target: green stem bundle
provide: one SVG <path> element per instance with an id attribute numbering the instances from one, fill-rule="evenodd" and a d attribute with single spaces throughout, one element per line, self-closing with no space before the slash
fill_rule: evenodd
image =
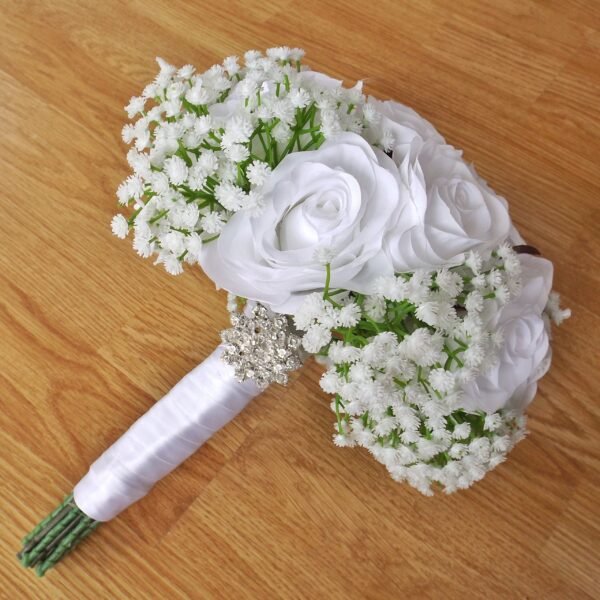
<path id="1" fill-rule="evenodd" d="M 38 576 L 42 576 L 82 540 L 94 530 L 100 523 L 89 517 L 78 508 L 74 502 L 72 494 L 65 498 L 60 505 L 37 525 L 33 529 L 23 540 L 23 547 L 17 556 L 23 566 L 35 569 Z"/>

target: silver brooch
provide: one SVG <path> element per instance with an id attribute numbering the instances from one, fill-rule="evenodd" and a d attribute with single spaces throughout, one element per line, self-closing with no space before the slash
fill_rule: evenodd
<path id="1" fill-rule="evenodd" d="M 221 357 L 226 363 L 234 367 L 236 378 L 240 381 L 252 378 L 262 390 L 273 382 L 285 385 L 288 381 L 288 373 L 297 369 L 302 365 L 301 352 L 301 338 L 292 332 L 288 316 L 271 314 L 265 306 L 257 304 L 248 315 L 234 312 L 231 315 L 232 328 L 221 331 L 221 338 L 226 347 Z"/>

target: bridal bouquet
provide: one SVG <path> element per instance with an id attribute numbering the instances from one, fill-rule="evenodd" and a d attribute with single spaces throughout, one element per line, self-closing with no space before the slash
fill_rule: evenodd
<path id="1" fill-rule="evenodd" d="M 302 50 L 276 47 L 265 52 L 247 51 L 242 66 L 234 56 L 200 74 L 190 64 L 178 69 L 159 58 L 159 75 L 125 107 L 131 122 L 122 129 L 132 173 L 119 187 L 116 196 L 125 213 L 114 217 L 111 228 L 118 238 L 132 237 L 135 251 L 175 275 L 198 264 L 217 286 L 228 291 L 232 328 L 222 333 L 222 344 L 97 460 L 66 500 L 25 538 L 20 560 L 42 574 L 101 522 L 109 520 L 148 492 L 152 485 L 178 465 L 270 383 L 281 383 L 311 354 L 326 366 L 320 385 L 332 398 L 335 445 L 364 447 L 385 466 L 394 480 L 410 484 L 425 495 L 467 488 L 504 460 L 508 452 L 525 434 L 525 411 L 550 363 L 550 320 L 559 323 L 569 315 L 551 290 L 553 265 L 522 239 L 510 219 L 507 205 L 428 121 L 401 104 L 363 96 L 361 82 L 349 89 L 337 80 L 302 66 Z"/>

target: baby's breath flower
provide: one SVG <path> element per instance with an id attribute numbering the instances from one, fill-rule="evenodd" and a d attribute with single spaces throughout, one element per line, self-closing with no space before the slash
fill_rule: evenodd
<path id="1" fill-rule="evenodd" d="M 133 247 L 137 254 L 143 258 L 147 258 L 153 254 L 154 250 L 154 244 L 150 243 L 148 238 L 144 236 L 135 235 L 133 245 Z"/>
<path id="2" fill-rule="evenodd" d="M 494 413 L 490 415 L 486 415 L 484 421 L 484 429 L 488 431 L 494 431 L 500 427 L 502 423 L 502 420 L 499 414 Z"/>
<path id="3" fill-rule="evenodd" d="M 479 273 L 482 267 L 482 257 L 478 252 L 474 251 L 469 251 L 465 262 L 466 266 L 472 270 L 475 275 L 479 275 Z"/>
<path id="4" fill-rule="evenodd" d="M 334 444 L 339 447 L 350 447 L 354 446 L 356 442 L 352 438 L 345 434 L 336 433 L 333 437 Z"/>
<path id="5" fill-rule="evenodd" d="M 387 152 L 391 151 L 394 147 L 396 141 L 394 135 L 390 129 L 384 128 L 381 133 L 380 137 L 377 141 L 380 146 Z"/>
<path id="6" fill-rule="evenodd" d="M 328 370 L 322 375 L 320 382 L 322 389 L 328 393 L 333 394 L 337 393 L 340 387 L 341 382 L 339 376 L 335 370 Z"/>
<path id="7" fill-rule="evenodd" d="M 171 252 L 175 255 L 180 255 L 185 249 L 185 239 L 184 235 L 177 231 L 171 231 L 161 236 L 160 237 L 160 243 L 162 248 Z"/>
<path id="8" fill-rule="evenodd" d="M 184 160 L 177 156 L 173 156 L 166 160 L 164 164 L 168 178 L 173 185 L 180 185 L 187 179 L 188 173 L 188 169 Z"/>
<path id="9" fill-rule="evenodd" d="M 144 109 L 145 102 L 145 98 L 141 97 L 137 97 L 133 96 L 130 100 L 128 104 L 125 108 L 130 119 L 137 115 L 138 113 L 142 113 Z"/>
<path id="10" fill-rule="evenodd" d="M 452 298 L 456 297 L 463 289 L 463 279 L 458 273 L 452 272 L 445 268 L 440 270 L 436 273 L 435 282 L 439 287 L 442 290 Z"/>
<path id="11" fill-rule="evenodd" d="M 378 295 L 369 295 L 365 300 L 363 306 L 364 311 L 367 317 L 377 322 L 382 321 L 384 318 L 386 311 L 386 306 L 385 301 L 383 297 Z"/>
<path id="12" fill-rule="evenodd" d="M 127 221 L 124 216 L 119 214 L 114 216 L 111 223 L 111 226 L 113 234 L 121 239 L 127 237 L 129 230 L 129 226 Z"/>
<path id="13" fill-rule="evenodd" d="M 340 327 L 351 327 L 355 326 L 358 322 L 360 318 L 361 314 L 361 310 L 359 306 L 353 302 L 342 307 L 339 312 L 337 318 L 337 322 Z"/>
<path id="14" fill-rule="evenodd" d="M 194 232 L 185 238 L 185 248 L 190 256 L 196 259 L 199 257 L 202 251 L 202 247 L 203 243 L 202 238 L 198 233 Z"/>
<path id="15" fill-rule="evenodd" d="M 235 164 L 243 162 L 249 158 L 249 151 L 247 147 L 242 144 L 236 144 L 231 145 L 225 149 L 225 156 Z"/>
<path id="16" fill-rule="evenodd" d="M 271 171 L 270 166 L 266 162 L 260 161 L 254 161 L 247 167 L 246 175 L 251 184 L 255 186 L 262 186 L 265 182 Z"/>
<path id="17" fill-rule="evenodd" d="M 480 312 L 483 308 L 484 305 L 483 296 L 478 290 L 472 290 L 467 296 L 465 302 L 465 307 L 467 311 L 474 312 Z"/>
<path id="18" fill-rule="evenodd" d="M 225 223 L 224 219 L 221 213 L 217 211 L 213 211 L 206 214 L 201 218 L 200 223 L 202 228 L 207 234 L 214 235 L 220 233 Z"/>
<path id="19" fill-rule="evenodd" d="M 180 260 L 176 256 L 172 254 L 161 256 L 160 254 L 158 261 L 163 263 L 166 271 L 172 275 L 179 275 L 183 272 L 183 268 Z"/>
<path id="20" fill-rule="evenodd" d="M 314 255 L 314 259 L 320 264 L 324 266 L 329 264 L 334 259 L 336 255 L 334 250 L 330 247 L 326 246 L 320 246 L 315 250 Z"/>
<path id="21" fill-rule="evenodd" d="M 429 372 L 429 380 L 432 388 L 439 392 L 447 393 L 453 390 L 455 383 L 455 379 L 453 373 L 441 368 L 433 369 Z"/>
<path id="22" fill-rule="evenodd" d="M 215 198 L 220 204 L 228 210 L 233 211 L 239 210 L 244 204 L 244 200 L 246 195 L 243 189 L 231 183 L 220 183 L 215 189 Z"/>
<path id="23" fill-rule="evenodd" d="M 360 356 L 360 350 L 357 348 L 343 343 L 339 341 L 334 341 L 329 348 L 328 354 L 334 364 L 351 363 L 357 361 Z"/>
<path id="24" fill-rule="evenodd" d="M 505 304 L 509 301 L 510 297 L 510 291 L 506 285 L 502 284 L 497 287 L 496 288 L 494 293 L 496 298 L 503 304 Z"/>
<path id="25" fill-rule="evenodd" d="M 307 352 L 316 353 L 323 347 L 331 341 L 331 334 L 329 328 L 322 325 L 310 325 L 302 339 L 302 343 L 304 348 Z"/>
<path id="26" fill-rule="evenodd" d="M 426 328 L 419 328 L 411 334 L 403 339 L 399 347 L 400 353 L 420 366 L 425 367 L 430 366 L 443 360 L 442 353 L 443 341 L 442 337 L 436 334 L 431 334 Z"/>
<path id="27" fill-rule="evenodd" d="M 136 131 L 133 125 L 128 123 L 122 128 L 121 135 L 123 140 L 126 144 L 130 144 L 134 140 L 136 136 Z"/>
<path id="28" fill-rule="evenodd" d="M 549 296 L 548 302 L 545 309 L 554 323 L 559 326 L 566 319 L 570 318 L 571 314 L 571 309 L 560 309 L 560 295 L 555 292 L 551 292 Z"/>

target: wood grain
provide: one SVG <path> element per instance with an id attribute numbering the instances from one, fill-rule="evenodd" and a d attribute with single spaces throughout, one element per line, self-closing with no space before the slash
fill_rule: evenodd
<path id="1" fill-rule="evenodd" d="M 7 598 L 332 598 L 600 598 L 600 506 L 599 312 L 600 4 L 593 0 L 502 0 L 339 2 L 316 0 L 153 1 L 3 0 L 0 4 L 0 162 L 2 171 L 0 201 L 0 384 L 2 389 L 0 475 L 0 596 Z M 308 365 L 286 390 L 272 388 L 140 503 L 103 528 L 41 582 L 14 560 L 20 537 L 85 473 L 88 465 L 135 419 L 211 350 L 226 319 L 223 296 L 198 271 L 173 279 L 111 236 L 108 224 L 115 207 L 114 190 L 127 171 L 119 132 L 125 118 L 121 107 L 155 74 L 154 55 L 204 69 L 225 56 L 277 44 L 300 45 L 308 50 L 308 63 L 349 81 L 365 79 L 369 93 L 402 100 L 431 119 L 451 143 L 461 147 L 493 186 L 510 200 L 513 217 L 527 239 L 555 263 L 555 283 L 575 316 L 556 333 L 554 363 L 530 412 L 531 436 L 517 447 L 509 460 L 468 492 L 429 499 L 387 477 L 383 468 L 362 451 L 335 449 L 330 440 L 332 416 L 318 386 L 319 366 Z"/>

